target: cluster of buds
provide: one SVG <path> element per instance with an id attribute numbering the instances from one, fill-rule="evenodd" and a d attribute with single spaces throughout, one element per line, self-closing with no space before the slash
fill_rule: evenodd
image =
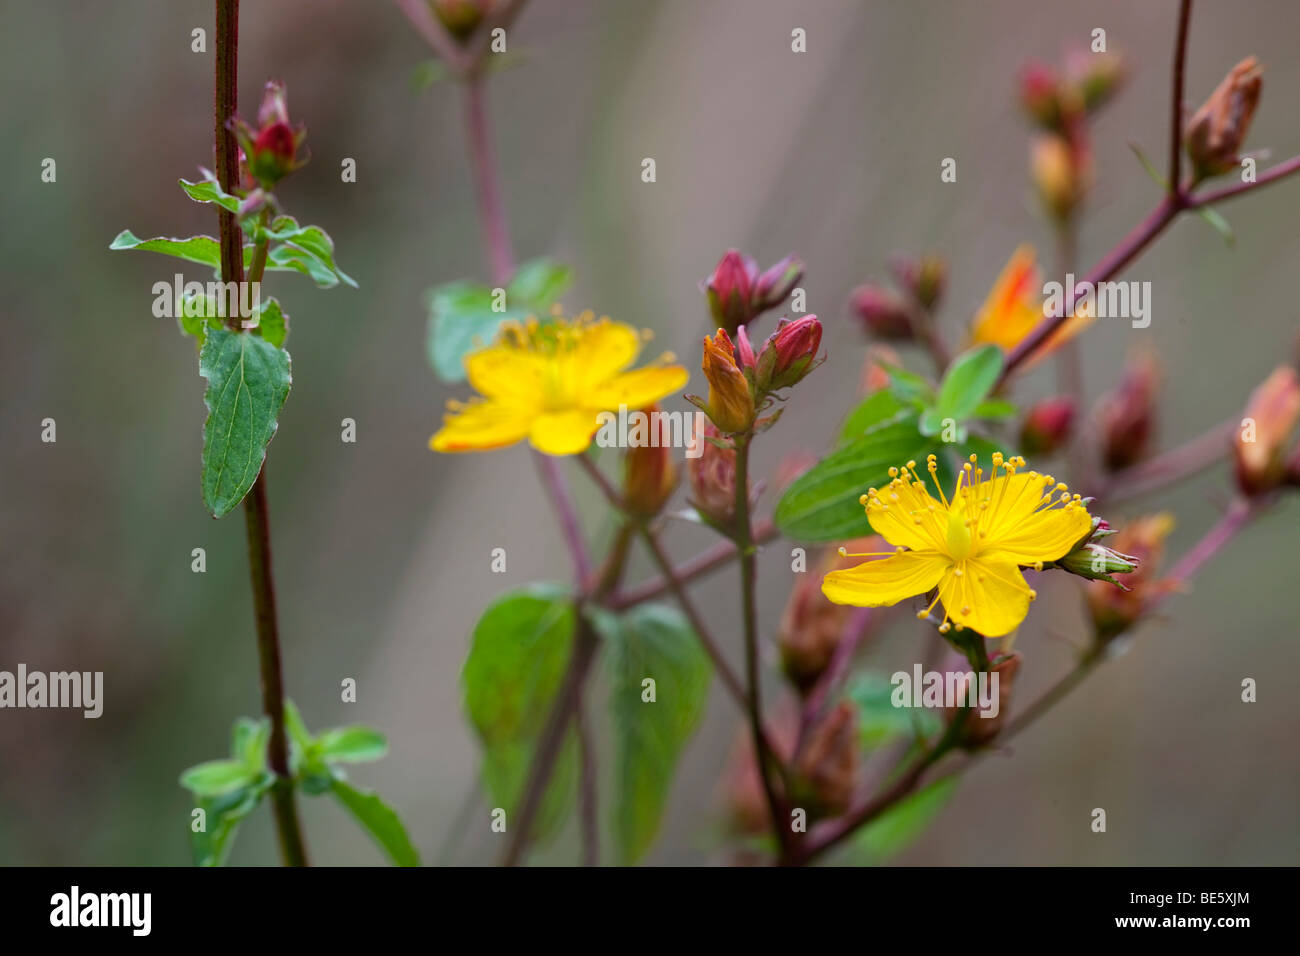
<path id="1" fill-rule="evenodd" d="M 435 17 L 457 42 L 464 44 L 471 38 L 486 17 L 492 13 L 497 0 L 429 0 L 429 4 Z"/>
<path id="2" fill-rule="evenodd" d="M 1176 582 L 1156 578 L 1156 572 L 1162 560 L 1164 541 L 1174 525 L 1172 516 L 1166 512 L 1128 521 L 1115 535 L 1112 548 L 1106 550 L 1119 555 L 1134 565 L 1125 580 L 1125 587 L 1118 587 L 1104 578 L 1093 581 L 1087 586 L 1086 597 L 1098 642 L 1103 645 L 1126 631 L 1142 617 L 1150 602 L 1173 589 Z"/>
<path id="3" fill-rule="evenodd" d="M 754 259 L 732 248 L 723 256 L 712 274 L 700 284 L 706 295 L 715 326 L 734 336 L 742 325 L 749 325 L 761 314 L 780 305 L 803 277 L 803 264 L 796 256 L 787 256 L 765 271 L 760 271 Z"/>
<path id="4" fill-rule="evenodd" d="M 756 353 L 743 325 L 738 329 L 735 343 L 725 329 L 719 328 L 714 336 L 704 338 L 702 369 L 710 386 L 707 401 L 689 395 L 687 399 L 705 411 L 715 426 L 724 434 L 745 434 L 755 427 L 770 424 L 773 419 L 761 420 L 757 417 L 770 403 L 774 393 L 797 384 L 821 362 L 817 356 L 823 328 L 814 314 L 796 320 L 782 319 L 777 328 Z"/>
<path id="5" fill-rule="evenodd" d="M 1029 409 L 1022 423 L 1020 435 L 1020 447 L 1024 454 L 1035 458 L 1048 456 L 1065 445 L 1070 439 L 1077 409 L 1073 400 L 1066 395 L 1042 400 Z"/>
<path id="6" fill-rule="evenodd" d="M 1231 171 L 1239 165 L 1241 158 L 1239 154 L 1257 107 L 1262 87 L 1262 67 L 1252 55 L 1238 63 L 1229 73 L 1188 122 L 1184 131 L 1184 146 L 1193 166 L 1193 175 L 1196 182 Z"/>
<path id="7" fill-rule="evenodd" d="M 918 312 L 928 313 L 936 307 L 944 290 L 947 268 L 944 259 L 934 255 L 912 257 L 899 254 L 891 258 L 890 267 L 903 292 L 897 292 L 885 285 L 869 282 L 854 288 L 850 298 L 850 312 L 858 321 L 867 335 L 880 340 L 893 341 L 907 341 L 915 338 Z"/>
<path id="8" fill-rule="evenodd" d="M 1300 380 L 1294 368 L 1284 365 L 1277 368 L 1252 394 L 1233 445 L 1238 487 L 1247 495 L 1258 495 L 1272 490 L 1285 481 L 1294 484 L 1300 484 L 1300 445 L 1287 463 L 1285 459 L 1287 443 L 1300 417 Z"/>
<path id="9" fill-rule="evenodd" d="M 1030 62 L 1021 73 L 1020 101 L 1026 115 L 1039 131 L 1031 143 L 1031 173 L 1034 184 L 1046 211 L 1056 223 L 1066 223 L 1081 203 L 1092 183 L 1093 169 L 1088 120 L 1118 89 L 1125 73 L 1122 61 L 1116 54 L 1075 52 L 1066 57 L 1065 69 L 1059 71 L 1039 62 Z"/>
<path id="10" fill-rule="evenodd" d="M 629 511 L 642 517 L 653 517 L 659 513 L 670 498 L 678 483 L 678 468 L 667 444 L 633 444 L 627 451 L 624 460 L 623 485 L 623 501 Z M 651 421 L 657 419 L 658 405 L 653 405 L 645 410 Z"/>
<path id="11" fill-rule="evenodd" d="M 1103 460 L 1108 470 L 1115 471 L 1125 468 L 1147 456 L 1154 435 L 1155 403 L 1161 377 L 1159 364 L 1152 354 L 1143 352 L 1130 359 L 1117 389 L 1100 401 L 1096 412 L 1103 444 Z"/>
<path id="12" fill-rule="evenodd" d="M 274 80 L 267 83 L 257 117 L 257 130 L 253 129 L 237 117 L 231 119 L 230 126 L 241 148 L 244 166 L 252 185 L 265 190 L 271 190 L 281 179 L 305 165 L 309 158 L 308 153 L 299 153 L 307 132 L 303 125 L 291 126 L 287 108 L 287 96 L 284 83 Z"/>

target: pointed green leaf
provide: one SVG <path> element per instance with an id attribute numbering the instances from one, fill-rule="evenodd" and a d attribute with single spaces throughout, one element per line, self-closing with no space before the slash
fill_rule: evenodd
<path id="1" fill-rule="evenodd" d="M 1230 248 L 1235 247 L 1235 233 L 1228 221 L 1215 209 L 1209 206 L 1202 206 L 1197 208 L 1196 213 L 1215 230 Z"/>
<path id="2" fill-rule="evenodd" d="M 203 828 L 197 831 L 191 826 L 190 840 L 194 863 L 198 866 L 222 866 L 227 861 L 239 824 L 254 810 L 273 781 L 273 777 L 267 773 L 260 781 L 246 788 L 235 790 L 217 797 L 200 799 L 197 806 L 204 811 Z"/>
<path id="3" fill-rule="evenodd" d="M 273 296 L 261 301 L 260 307 L 249 321 L 254 323 L 249 329 L 273 346 L 281 349 L 288 335 L 288 316 L 282 310 L 280 303 Z"/>
<path id="4" fill-rule="evenodd" d="M 381 759 L 388 752 L 388 743 L 384 735 L 372 728 L 361 726 L 348 726 L 326 730 L 319 735 L 316 742 L 321 758 L 327 761 L 350 762 L 360 762 Z"/>
<path id="5" fill-rule="evenodd" d="M 232 213 L 237 213 L 241 199 L 237 196 L 224 192 L 215 180 L 206 180 L 198 182 L 192 182 L 182 178 L 178 182 L 188 196 L 198 202 L 207 203 L 214 203 Z"/>
<path id="6" fill-rule="evenodd" d="M 260 775 L 258 771 L 252 769 L 242 760 L 223 759 L 204 762 L 187 769 L 180 776 L 181 785 L 199 797 L 215 797 L 252 784 Z"/>
<path id="7" fill-rule="evenodd" d="M 195 236 L 183 239 L 162 237 L 141 240 L 128 230 L 123 230 L 110 244 L 110 250 L 134 249 L 156 252 L 185 260 L 210 266 L 216 269 L 220 269 L 220 247 L 217 240 L 208 236 Z"/>
<path id="8" fill-rule="evenodd" d="M 685 618 L 674 608 L 647 603 L 620 617 L 605 616 L 602 631 L 608 645 L 609 705 L 615 739 L 615 794 L 610 804 L 621 864 L 635 863 L 651 845 L 658 831 L 680 756 L 703 717 L 712 670 L 710 661 Z M 646 679 L 654 680 L 654 701 L 645 701 Z"/>
<path id="9" fill-rule="evenodd" d="M 989 344 L 971 349 L 956 358 L 949 367 L 945 374 L 931 411 L 938 420 L 950 418 L 958 422 L 966 420 L 986 397 L 1001 373 L 1003 364 L 1003 352 L 998 346 Z"/>
<path id="10" fill-rule="evenodd" d="M 202 485 L 205 504 L 214 517 L 222 517 L 239 504 L 255 482 L 264 460 L 266 447 L 276 431 L 278 415 L 291 386 L 290 355 L 261 338 L 247 333 L 211 328 L 200 355 L 200 375 L 209 381 L 204 395 L 209 414 L 205 424 L 202 463 Z"/>
<path id="11" fill-rule="evenodd" d="M 353 787 L 337 777 L 333 782 L 332 792 L 385 853 L 399 866 L 415 867 L 420 865 L 419 855 L 397 813 L 373 791 Z"/>
<path id="12" fill-rule="evenodd" d="M 863 436 L 868 430 L 872 430 L 890 422 L 915 417 L 915 411 L 906 408 L 894 393 L 888 390 L 881 390 L 867 397 L 848 415 L 841 430 L 839 444 L 844 444 Z"/>

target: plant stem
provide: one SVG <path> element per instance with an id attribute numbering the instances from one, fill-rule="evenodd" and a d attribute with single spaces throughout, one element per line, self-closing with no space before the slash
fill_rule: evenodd
<path id="1" fill-rule="evenodd" d="M 469 77 L 464 81 L 466 126 L 484 236 L 494 281 L 503 287 L 514 274 L 514 265 L 496 163 L 487 122 L 483 77 L 477 74 Z"/>
<path id="2" fill-rule="evenodd" d="M 752 434 L 735 436 L 735 545 L 741 561 L 742 607 L 746 678 L 746 702 L 757 767 L 772 820 L 772 827 L 780 847 L 780 862 L 784 863 L 792 858 L 791 836 L 786 815 L 772 781 L 771 769 L 779 764 L 769 747 L 763 727 L 759 665 L 756 600 L 756 549 L 752 537 L 749 497 L 749 456 Z"/>
<path id="3" fill-rule="evenodd" d="M 502 861 L 505 866 L 514 866 L 521 862 L 531 836 L 532 825 L 540 806 L 572 718 L 578 707 L 588 671 L 598 649 L 599 639 L 585 612 L 587 603 L 598 604 L 616 587 L 624 569 L 633 531 L 629 523 L 620 528 L 600 577 L 590 594 L 580 595 L 574 603 L 576 617 L 574 647 L 559 691 L 538 741 L 520 805 L 512 824 L 513 832 Z"/>
<path id="4" fill-rule="evenodd" d="M 533 457 L 537 465 L 544 489 L 550 499 L 571 556 L 578 590 L 582 591 L 590 585 L 591 565 L 578 517 L 566 483 L 555 458 L 534 450 Z"/>
<path id="5" fill-rule="evenodd" d="M 722 541 L 681 564 L 673 570 L 673 575 L 679 584 L 684 585 L 726 565 L 738 555 L 735 543 L 731 541 Z M 672 582 L 666 575 L 645 581 L 635 587 L 624 590 L 606 603 L 611 609 L 620 610 L 657 598 L 671 590 Z M 777 537 L 778 529 L 771 521 L 766 519 L 754 524 L 752 537 L 755 544 L 763 544 Z"/>
<path id="6" fill-rule="evenodd" d="M 1283 179 L 1300 171 L 1300 154 L 1261 172 L 1254 182 L 1246 182 L 1189 197 L 1187 201 L 1187 209 L 1197 209 L 1224 201 Z"/>
<path id="7" fill-rule="evenodd" d="M 1109 476 L 1095 497 L 1109 501 L 1126 500 L 1164 487 L 1196 474 L 1220 460 L 1229 450 L 1231 437 L 1238 426 L 1236 420 L 1229 420 L 1175 448 Z"/>
<path id="8" fill-rule="evenodd" d="M 1168 183 L 1171 193 L 1178 195 L 1181 191 L 1181 169 L 1183 124 L 1182 117 L 1184 93 L 1185 66 L 1192 0 L 1181 0 L 1175 44 L 1171 103 L 1170 144 L 1168 170 Z"/>
<path id="9" fill-rule="evenodd" d="M 270 791 L 282 861 L 291 867 L 308 865 L 288 762 L 288 749 L 284 718 L 284 697 L 270 537 L 270 524 L 264 465 L 244 503 L 250 572 L 258 637 L 258 650 L 263 709 L 272 724 L 267 757 L 276 781 Z M 237 180 L 238 164 L 235 139 L 226 122 L 237 113 L 237 51 L 239 0 L 216 0 L 216 68 L 214 110 L 215 163 L 221 188 L 229 193 Z M 223 282 L 244 282 L 242 233 L 233 214 L 218 208 Z M 238 312 L 226 320 L 233 330 L 239 331 L 241 318 Z M 260 268 L 254 280 L 260 282 Z"/>
<path id="10" fill-rule="evenodd" d="M 576 705 L 574 722 L 579 741 L 581 766 L 579 799 L 584 866 L 594 867 L 599 865 L 599 834 L 596 779 L 597 772 L 595 750 L 587 720 L 585 703 L 580 698 Z"/>

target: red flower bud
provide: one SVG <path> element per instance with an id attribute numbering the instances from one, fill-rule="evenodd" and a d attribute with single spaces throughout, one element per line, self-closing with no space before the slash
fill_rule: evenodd
<path id="1" fill-rule="evenodd" d="M 1067 397 L 1056 397 L 1039 402 L 1029 410 L 1022 424 L 1020 439 L 1020 448 L 1028 456 L 1036 457 L 1049 455 L 1066 443 L 1071 435 L 1076 409 L 1073 400 Z"/>
<path id="2" fill-rule="evenodd" d="M 759 312 L 776 307 L 786 298 L 802 278 L 804 269 L 803 264 L 796 256 L 788 255 L 757 277 L 754 290 L 754 299 L 755 311 Z"/>
<path id="3" fill-rule="evenodd" d="M 1106 467 L 1113 472 L 1130 466 L 1146 456 L 1154 434 L 1155 400 L 1160 378 L 1159 364 L 1151 354 L 1143 354 L 1130 361 L 1118 388 L 1099 403 L 1098 417 L 1103 439 L 1103 456 Z"/>
<path id="4" fill-rule="evenodd" d="M 913 338 L 913 327 L 908 309 L 902 298 L 886 288 L 872 284 L 865 284 L 855 289 L 851 296 L 850 307 L 853 313 L 861 322 L 867 334 L 883 340 L 905 341 Z"/>
<path id="5" fill-rule="evenodd" d="M 1262 67 L 1252 55 L 1236 65 L 1188 122 L 1185 133 L 1186 150 L 1193 163 L 1197 180 L 1231 171 L 1239 162 L 1239 150 L 1246 137 L 1258 103 L 1262 86 Z"/>
<path id="6" fill-rule="evenodd" d="M 741 325 L 749 323 L 761 313 L 778 305 L 784 300 L 803 275 L 803 265 L 796 257 L 788 256 L 761 274 L 754 260 L 733 249 L 727 252 L 719 262 L 711 276 L 702 283 L 715 324 L 733 336 Z"/>
<path id="7" fill-rule="evenodd" d="M 730 525 L 735 513 L 735 449 L 721 448 L 708 439 L 721 438 L 721 432 L 711 424 L 705 427 L 702 454 L 698 457 L 688 459 L 687 469 L 691 492 L 691 504 L 705 517 L 724 528 Z"/>
<path id="8" fill-rule="evenodd" d="M 770 372 L 765 376 L 766 364 L 760 355 L 756 379 L 763 390 L 787 388 L 802 380 L 815 366 L 822 335 L 822 326 L 815 315 L 807 315 L 795 321 L 784 319 L 764 346 L 763 354 L 772 353 Z"/>
<path id="9" fill-rule="evenodd" d="M 1300 417 L 1300 378 L 1292 367 L 1282 364 L 1252 393 L 1234 442 L 1234 449 L 1238 485 L 1244 493 L 1251 495 L 1270 490 L 1284 479 L 1287 467 L 1284 463 L 1285 447 Z"/>
<path id="10" fill-rule="evenodd" d="M 624 501 L 631 511 L 649 518 L 658 514 L 671 496 L 677 484 L 678 470 L 673 460 L 671 449 L 666 445 L 645 445 L 632 445 L 627 451 L 624 460 Z M 652 420 L 658 409 L 658 405 L 653 405 L 645 410 Z"/>
<path id="11" fill-rule="evenodd" d="M 1036 124 L 1046 129 L 1056 130 L 1061 126 L 1062 113 L 1059 95 L 1059 80 L 1054 70 L 1039 61 L 1030 61 L 1023 69 L 1020 76 L 1020 99 L 1021 105 L 1027 116 Z"/>
<path id="12" fill-rule="evenodd" d="M 284 85 L 278 81 L 268 81 L 258 114 L 259 128 L 255 132 L 239 119 L 232 120 L 232 128 L 244 154 L 244 160 L 248 172 L 255 183 L 265 189 L 271 189 L 278 181 L 305 164 L 307 156 L 299 157 L 298 152 L 306 134 L 304 129 L 291 127 L 288 122 L 287 97 Z"/>
<path id="13" fill-rule="evenodd" d="M 946 263 L 941 257 L 927 254 L 917 258 L 901 255 L 894 256 L 891 260 L 890 265 L 895 277 L 903 288 L 907 290 L 924 309 L 933 310 L 942 296 L 946 280 Z"/>

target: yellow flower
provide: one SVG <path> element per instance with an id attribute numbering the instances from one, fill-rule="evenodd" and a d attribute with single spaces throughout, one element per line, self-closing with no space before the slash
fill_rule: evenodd
<path id="1" fill-rule="evenodd" d="M 1033 246 L 1026 244 L 1018 247 L 1006 264 L 973 321 L 972 344 L 996 344 L 1009 354 L 1045 317 L 1044 295 Z M 1087 303 L 1080 303 L 1071 318 L 1054 332 L 1030 357 L 1031 365 L 1077 334 L 1092 321 Z"/>
<path id="2" fill-rule="evenodd" d="M 867 607 L 892 605 L 937 587 L 937 597 L 918 617 L 923 619 L 940 599 L 946 611 L 939 631 L 968 628 L 986 637 L 1002 636 L 1014 630 L 1028 613 L 1028 606 L 1037 594 L 1027 585 L 1019 569 L 1022 565 L 1041 569 L 1042 563 L 1062 557 L 1091 530 L 1091 519 L 1078 494 L 1071 496 L 1064 484 L 1036 472 L 1019 473 L 1025 460 L 994 454 L 991 476 L 985 477 L 973 454 L 959 475 L 951 500 L 938 485 L 936 457 L 930 454 L 927 467 L 941 498 L 932 499 L 913 462 L 890 470 L 891 483 L 881 491 L 873 488 L 860 499 L 873 529 L 897 549 L 893 552 L 864 555 L 884 558 L 825 575 L 822 588 L 832 602 Z"/>
<path id="3" fill-rule="evenodd" d="M 672 357 L 666 354 L 652 365 L 628 371 L 640 349 L 643 336 L 633 327 L 604 318 L 595 321 L 589 311 L 571 321 L 557 320 L 542 325 L 531 319 L 525 324 L 509 323 L 491 346 L 469 354 L 465 360 L 468 381 L 484 397 L 467 403 L 450 402 L 443 426 L 430 440 L 432 450 L 442 452 L 482 451 L 505 447 L 526 438 L 540 451 L 554 456 L 585 452 L 599 426 L 598 415 L 604 411 L 617 412 L 621 405 L 636 411 L 652 404 L 685 385 L 689 375 L 683 366 L 666 364 Z"/>

